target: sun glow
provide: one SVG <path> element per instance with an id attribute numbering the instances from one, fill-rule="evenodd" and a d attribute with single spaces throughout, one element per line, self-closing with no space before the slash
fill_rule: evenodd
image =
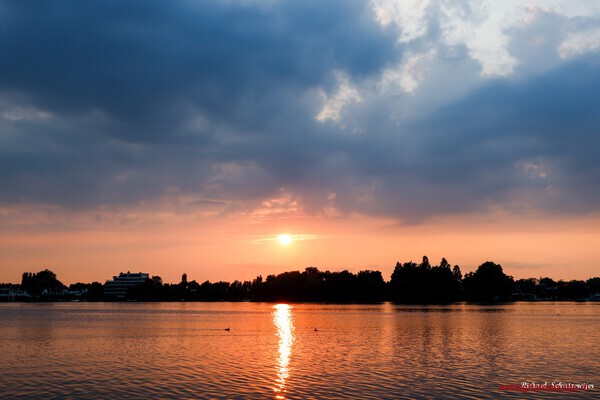
<path id="1" fill-rule="evenodd" d="M 283 234 L 278 236 L 278 240 L 279 242 L 282 246 L 286 246 L 290 245 L 292 241 L 292 237 L 290 235 L 286 234 Z"/>

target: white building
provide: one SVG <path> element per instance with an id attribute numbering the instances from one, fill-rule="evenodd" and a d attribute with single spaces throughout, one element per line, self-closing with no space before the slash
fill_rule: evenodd
<path id="1" fill-rule="evenodd" d="M 133 287 L 137 286 L 143 283 L 149 278 L 149 274 L 140 272 L 138 273 L 130 273 L 129 271 L 126 273 L 120 273 L 119 276 L 114 276 L 112 280 L 107 280 L 104 286 L 104 294 L 106 297 L 119 298 L 125 298 L 128 290 Z"/>
<path id="2" fill-rule="evenodd" d="M 30 298 L 29 294 L 18 289 L 13 287 L 0 287 L 0 301 L 7 301 L 24 300 Z"/>

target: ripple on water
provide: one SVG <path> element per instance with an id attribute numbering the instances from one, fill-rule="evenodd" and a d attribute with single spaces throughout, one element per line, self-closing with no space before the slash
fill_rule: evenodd
<path id="1" fill-rule="evenodd" d="M 351 306 L 297 305 L 276 308 L 268 304 L 187 304 L 88 304 L 43 306 L 10 304 L 0 306 L 0 377 L 0 398 L 37 399 L 41 398 L 74 399 L 194 399 L 239 398 L 333 399 L 348 398 L 372 399 L 447 398 L 477 399 L 484 398 L 548 398 L 542 393 L 516 393 L 500 392 L 497 385 L 533 381 L 594 382 L 600 374 L 600 361 L 595 355 L 600 336 L 598 307 L 590 304 L 518 304 L 489 307 L 469 305 L 414 307 L 386 305 Z M 583 399 L 584 393 L 563 394 L 559 398 Z M 556 318 L 557 312 L 569 318 Z"/>

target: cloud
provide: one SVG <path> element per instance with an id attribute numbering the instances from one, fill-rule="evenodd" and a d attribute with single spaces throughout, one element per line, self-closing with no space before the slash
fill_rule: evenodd
<path id="1" fill-rule="evenodd" d="M 347 104 L 354 102 L 360 102 L 361 98 L 356 88 L 349 81 L 348 77 L 339 72 L 336 74 L 339 86 L 335 95 L 329 98 L 323 92 L 321 96 L 325 99 L 323 108 L 316 117 L 318 121 L 323 122 L 327 120 L 332 120 L 338 122 L 340 121 L 340 113 Z"/>
<path id="2" fill-rule="evenodd" d="M 554 1 L 544 10 L 494 2 L 408 2 L 399 8 L 386 1 L 274 2 L 233 1 L 156 3 L 137 1 L 32 3 L 0 1 L 0 49 L 6 61 L 0 64 L 0 206 L 46 205 L 78 211 L 169 204 L 175 210 L 205 209 L 212 216 L 234 212 L 259 213 L 271 199 L 285 199 L 275 208 L 334 217 L 355 213 L 386 216 L 413 223 L 438 215 L 484 211 L 500 208 L 513 212 L 578 213 L 598 211 L 599 197 L 595 184 L 600 177 L 597 147 L 599 64 L 594 35 L 583 41 L 586 32 L 597 32 L 599 10 L 578 1 L 573 11 Z"/>
<path id="3" fill-rule="evenodd" d="M 593 51 L 594 52 L 600 51 L 600 27 L 583 32 L 579 32 L 569 35 L 561 44 L 559 48 L 559 53 L 562 58 L 568 58 Z"/>
<path id="4" fill-rule="evenodd" d="M 524 82 L 519 79 L 489 83 L 459 100 L 428 114 L 426 118 L 403 125 L 395 154 L 383 147 L 393 138 L 381 139 L 382 143 L 372 146 L 376 152 L 363 160 L 363 171 L 371 170 L 373 209 L 410 219 L 446 213 L 461 213 L 500 207 L 513 211 L 534 209 L 539 212 L 596 212 L 600 194 L 593 183 L 600 172 L 597 147 L 598 137 L 595 126 L 600 122 L 596 109 L 600 100 L 598 95 L 600 86 L 599 57 L 591 56 L 565 65 Z"/>
<path id="5" fill-rule="evenodd" d="M 12 1 L 4 4 L 3 31 L 0 44 L 5 61 L 0 68 L 0 88 L 5 92 L 16 92 L 38 108 L 66 116 L 98 111 L 107 117 L 111 134 L 121 140 L 143 142 L 168 136 L 184 122 L 199 113 L 214 121 L 232 123 L 237 118 L 245 123 L 247 105 L 272 96 L 275 88 L 282 88 L 282 95 L 299 94 L 311 87 L 330 87 L 333 83 L 332 71 L 339 70 L 353 76 L 363 77 L 376 72 L 396 55 L 393 35 L 368 18 L 369 7 L 360 1 L 331 2 L 325 6 L 312 2 L 301 3 L 285 2 L 256 3 L 231 2 L 155 4 L 139 1 L 80 3 L 62 2 L 33 6 Z"/>
<path id="6" fill-rule="evenodd" d="M 240 193 L 258 179 L 271 190 L 275 189 L 256 167 L 255 159 L 276 151 L 267 143 L 272 135 L 277 144 L 279 135 L 293 136 L 313 127 L 312 116 L 319 90 L 334 89 L 336 70 L 353 77 L 368 77 L 397 56 L 394 34 L 381 28 L 369 15 L 369 5 L 356 1 L 332 2 L 325 6 L 312 2 L 273 2 L 269 3 L 233 2 L 154 4 L 139 1 L 80 3 L 62 2 L 33 6 L 17 2 L 4 2 L 0 46 L 5 61 L 0 66 L 0 103 L 2 111 L 2 201 L 53 202 L 71 207 L 132 202 L 164 195 L 174 188 L 184 191 L 213 191 L 215 196 L 225 196 L 232 191 Z M 281 143 L 280 152 L 294 143 Z M 50 120 L 39 117 L 51 114 Z M 295 158 L 305 159 L 301 152 Z M 299 126 L 291 130 L 287 124 Z"/>

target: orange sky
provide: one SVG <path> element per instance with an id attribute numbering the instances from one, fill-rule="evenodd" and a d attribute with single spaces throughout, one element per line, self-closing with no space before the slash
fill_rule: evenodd
<path id="1" fill-rule="evenodd" d="M 45 268 L 53 270 L 64 283 L 103 281 L 123 271 L 141 271 L 161 276 L 165 282 L 178 282 L 183 272 L 187 273 L 190 280 L 250 280 L 257 276 L 316 266 L 321 269 L 358 271 L 364 269 L 378 269 L 388 280 L 396 261 L 418 261 L 426 254 L 434 264 L 445 256 L 451 264 L 459 264 L 464 274 L 474 269 L 488 259 L 503 265 L 505 272 L 517 278 L 549 276 L 555 279 L 584 279 L 599 275 L 595 260 L 600 259 L 600 218 L 594 217 L 549 220 L 493 214 L 440 219 L 404 226 L 390 220 L 354 215 L 345 217 L 320 215 L 310 216 L 298 207 L 283 210 L 264 207 L 252 211 L 224 216 L 197 215 L 191 216 L 172 213 L 138 213 L 129 216 L 130 222 L 125 223 L 123 215 L 113 220 L 91 221 L 89 215 L 73 213 L 45 221 L 49 226 L 42 228 L 40 220 L 31 220 L 35 230 L 22 226 L 0 236 L 0 282 L 19 282 L 21 273 L 27 271 L 36 272 Z M 289 246 L 280 245 L 277 236 L 284 233 L 291 234 L 293 241 Z M 51 227 L 59 221 L 68 227 Z"/>

